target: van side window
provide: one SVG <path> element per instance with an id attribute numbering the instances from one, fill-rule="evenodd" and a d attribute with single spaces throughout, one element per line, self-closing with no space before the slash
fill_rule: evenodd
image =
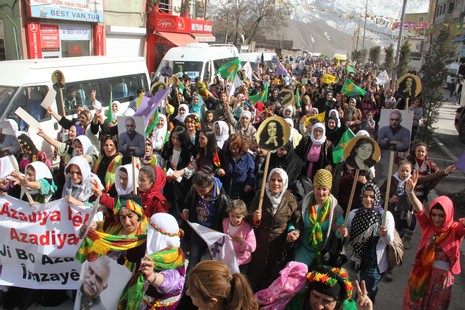
<path id="1" fill-rule="evenodd" d="M 50 116 L 47 112 L 41 105 L 42 102 L 46 95 L 48 91 L 48 86 L 44 85 L 39 85 L 35 86 L 31 86 L 21 87 L 12 102 L 11 106 L 14 108 L 8 113 L 8 117 L 13 119 L 18 120 L 17 116 L 13 112 L 19 107 L 23 108 L 26 111 L 34 118 L 39 121 L 50 118 Z M 19 130 L 23 131 L 27 128 L 27 124 L 21 119 L 18 124 L 19 126 Z"/>
<path id="2" fill-rule="evenodd" d="M 99 83 L 91 81 L 87 82 L 77 82 L 67 83 L 63 89 L 63 96 L 64 104 L 66 115 L 72 115 L 76 113 L 77 107 L 81 105 L 86 106 L 90 109 L 92 109 L 91 95 L 91 91 L 95 88 L 97 94 L 96 97 L 100 102 L 101 95 L 101 91 Z M 60 98 L 57 94 L 57 102 L 59 114 L 62 114 L 61 110 Z"/>

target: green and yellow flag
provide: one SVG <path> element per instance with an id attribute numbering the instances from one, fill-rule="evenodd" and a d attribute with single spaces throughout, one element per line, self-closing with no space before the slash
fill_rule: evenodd
<path id="1" fill-rule="evenodd" d="M 309 122 L 310 122 L 311 119 L 316 118 L 319 122 L 324 123 L 325 121 L 325 114 L 327 113 L 323 112 L 321 113 L 320 113 L 316 115 L 307 117 L 304 123 L 305 127 L 307 127 Z"/>
<path id="2" fill-rule="evenodd" d="M 266 86 L 263 91 L 255 95 L 249 96 L 249 100 L 254 103 L 258 102 L 262 102 L 264 103 L 267 101 L 268 97 L 268 86 Z"/>
<path id="3" fill-rule="evenodd" d="M 344 150 L 350 140 L 355 137 L 355 135 L 349 127 L 343 134 L 337 146 L 334 148 L 333 153 L 333 160 L 334 164 L 336 164 L 342 161 L 343 161 L 344 154 Z"/>
<path id="4" fill-rule="evenodd" d="M 224 64 L 218 69 L 218 73 L 225 79 L 227 79 L 231 81 L 234 81 L 238 70 L 240 65 L 240 60 L 241 59 L 237 58 Z"/>
<path id="5" fill-rule="evenodd" d="M 295 99 L 295 103 L 297 108 L 301 107 L 301 100 L 300 93 L 298 87 L 296 88 Z"/>
<path id="6" fill-rule="evenodd" d="M 328 84 L 334 83 L 336 81 L 336 77 L 330 74 L 326 74 L 328 73 L 324 74 L 321 80 L 323 83 Z"/>
<path id="7" fill-rule="evenodd" d="M 360 95 L 364 96 L 366 93 L 366 91 L 358 86 L 352 81 L 349 79 L 347 79 L 344 84 L 341 91 L 345 95 L 350 97 L 351 96 Z"/>
<path id="8" fill-rule="evenodd" d="M 350 66 L 347 66 L 347 72 L 350 73 L 356 73 L 354 67 Z"/>

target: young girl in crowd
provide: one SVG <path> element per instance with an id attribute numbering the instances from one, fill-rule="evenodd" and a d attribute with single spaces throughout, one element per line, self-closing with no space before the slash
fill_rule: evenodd
<path id="1" fill-rule="evenodd" d="M 423 117 L 424 111 L 422 107 L 421 100 L 420 98 L 415 98 L 413 101 L 413 105 L 409 107 L 409 111 L 410 111 L 414 113 L 413 117 L 413 121 L 411 137 L 411 141 L 413 141 L 416 135 L 420 120 Z"/>
<path id="2" fill-rule="evenodd" d="M 254 230 L 250 224 L 244 221 L 244 219 L 248 214 L 248 212 L 245 204 L 242 200 L 236 199 L 229 204 L 226 210 L 228 214 L 228 218 L 225 218 L 222 223 L 224 233 L 228 234 L 232 239 L 237 261 L 242 274 L 247 274 L 249 264 L 252 258 L 252 254 L 256 248 L 256 242 Z"/>
<path id="3" fill-rule="evenodd" d="M 374 138 L 374 134 L 376 125 L 376 121 L 373 118 L 373 113 L 372 111 L 368 111 L 364 120 L 362 124 L 362 130 L 366 130 L 369 134 L 371 138 Z"/>

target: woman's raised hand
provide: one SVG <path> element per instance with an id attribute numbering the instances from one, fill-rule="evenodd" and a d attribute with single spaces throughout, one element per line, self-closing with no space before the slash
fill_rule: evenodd
<path id="1" fill-rule="evenodd" d="M 95 180 L 90 180 L 90 181 L 92 185 L 92 190 L 93 194 L 97 197 L 100 197 L 102 194 L 102 190 L 101 190 L 99 185 L 97 181 Z"/>
<path id="2" fill-rule="evenodd" d="M 414 189 L 418 181 L 419 175 L 418 176 L 418 171 L 414 170 L 413 170 L 412 174 L 409 179 L 406 180 L 405 185 L 405 190 L 408 192 L 412 192 Z"/>
<path id="3" fill-rule="evenodd" d="M 373 308 L 373 304 L 371 300 L 368 296 L 365 281 L 361 281 L 361 287 L 358 280 L 356 280 L 356 286 L 358 298 L 357 296 L 357 309 L 362 310 L 372 310 Z"/>

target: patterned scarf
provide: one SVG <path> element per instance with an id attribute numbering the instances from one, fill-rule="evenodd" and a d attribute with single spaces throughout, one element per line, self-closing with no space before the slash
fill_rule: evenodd
<path id="1" fill-rule="evenodd" d="M 330 199 L 328 198 L 317 214 L 316 203 L 312 194 L 309 201 L 308 211 L 310 223 L 310 228 L 307 234 L 307 245 L 312 246 L 316 250 L 318 263 L 321 259 L 320 254 L 323 244 L 323 231 L 320 225 L 327 220 L 330 212 Z"/>
<path id="2" fill-rule="evenodd" d="M 118 309 L 138 310 L 145 294 L 144 284 L 145 280 L 143 275 L 139 270 L 128 284 L 124 290 L 119 301 Z M 170 270 L 178 268 L 184 265 L 184 254 L 180 248 L 172 248 L 163 250 L 150 254 L 150 256 L 154 264 L 154 271 L 159 272 L 165 270 Z M 155 304 L 155 309 L 159 308 Z"/>
<path id="3" fill-rule="evenodd" d="M 116 170 L 118 166 L 121 166 L 122 162 L 122 156 L 120 155 L 116 155 L 118 156 L 114 157 L 109 165 L 105 174 L 104 180 L 105 182 L 104 186 L 105 188 L 105 192 L 109 193 L 108 192 L 111 186 L 115 183 L 116 175 Z M 102 161 L 104 157 L 105 156 L 100 156 L 102 157 L 98 158 L 95 164 L 93 173 L 97 175 L 98 168 Z"/>
<path id="4" fill-rule="evenodd" d="M 128 236 L 121 236 L 113 234 L 95 231 L 96 230 L 90 229 L 86 237 L 85 237 L 76 254 L 77 260 L 82 263 L 86 260 L 92 261 L 99 257 L 107 254 L 110 252 L 122 252 L 136 247 L 144 243 L 147 237 L 146 233 L 144 234 Z M 145 221 L 145 227 L 148 222 Z"/>
<path id="5" fill-rule="evenodd" d="M 370 242 L 372 238 L 378 236 L 379 225 L 379 221 L 381 218 L 381 212 L 376 211 L 372 209 L 368 209 L 363 207 L 357 211 L 351 223 L 351 227 L 350 240 L 353 248 L 353 252 L 351 257 L 351 261 L 355 263 L 357 270 L 359 270 L 361 262 L 366 255 Z"/>
<path id="6" fill-rule="evenodd" d="M 410 297 L 412 301 L 417 301 L 421 299 L 424 295 L 427 289 L 429 282 L 431 274 L 433 264 L 435 259 L 436 249 L 437 245 L 441 243 L 448 236 L 451 231 L 458 223 L 454 222 L 450 228 L 438 235 L 433 236 L 427 241 L 425 245 L 418 253 L 415 260 L 414 266 L 409 279 L 409 287 Z"/>

